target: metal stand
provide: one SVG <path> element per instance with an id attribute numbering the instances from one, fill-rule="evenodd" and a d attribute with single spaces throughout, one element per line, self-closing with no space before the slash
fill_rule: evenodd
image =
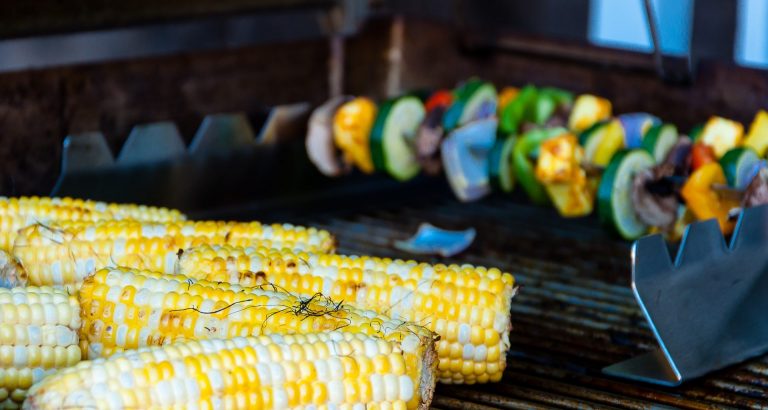
<path id="1" fill-rule="evenodd" d="M 743 210 L 729 246 L 725 242 L 716 221 L 710 220 L 689 225 L 673 265 L 663 239 L 660 235 L 649 236 L 636 241 L 632 249 L 633 278 L 632 285 L 635 296 L 656 337 L 660 349 L 603 369 L 604 373 L 624 378 L 668 386 L 675 386 L 718 369 L 735 364 L 768 351 L 768 324 L 765 319 L 768 306 L 768 205 Z"/>

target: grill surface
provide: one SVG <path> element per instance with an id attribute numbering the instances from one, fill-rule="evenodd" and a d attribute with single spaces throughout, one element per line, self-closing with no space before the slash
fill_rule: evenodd
<path id="1" fill-rule="evenodd" d="M 421 222 L 428 221 L 440 227 L 457 229 L 472 226 L 478 230 L 477 238 L 469 250 L 447 261 L 498 267 L 513 273 L 522 288 L 512 305 L 514 327 L 506 372 L 501 383 L 475 386 L 439 386 L 432 405 L 434 409 L 601 408 L 639 409 L 644 408 L 768 408 L 768 357 L 759 358 L 673 389 L 669 389 L 614 379 L 601 374 L 600 368 L 636 355 L 655 347 L 654 339 L 629 289 L 630 272 L 628 244 L 616 240 L 601 229 L 595 219 L 568 220 L 561 218 L 551 209 L 538 208 L 505 198 L 491 198 L 474 204 L 461 204 L 445 195 L 426 192 L 415 202 L 384 207 L 378 202 L 378 210 L 348 210 L 294 214 L 287 218 L 299 223 L 311 223 L 330 230 L 340 239 L 339 253 L 369 254 L 410 259 L 431 259 L 404 254 L 391 246 L 392 240 L 409 237 Z"/>

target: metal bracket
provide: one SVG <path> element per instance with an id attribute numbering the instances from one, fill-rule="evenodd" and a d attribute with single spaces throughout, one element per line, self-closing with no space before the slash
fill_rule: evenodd
<path id="1" fill-rule="evenodd" d="M 114 163 L 114 158 L 111 152 L 104 136 L 101 132 L 87 132 L 87 133 L 68 135 L 64 140 L 63 145 L 62 168 L 62 173 L 92 169 L 96 169 L 109 166 Z"/>
<path id="2" fill-rule="evenodd" d="M 186 147 L 176 124 L 169 121 L 158 122 L 140 125 L 133 127 L 117 158 L 117 164 L 124 166 L 130 166 L 145 163 L 173 160 L 184 155 L 186 151 Z"/>
<path id="3" fill-rule="evenodd" d="M 273 181 L 275 185 L 251 183 L 253 176 L 273 172 L 275 164 L 292 162 L 296 170 L 309 179 L 319 175 L 309 175 L 306 169 L 309 165 L 304 151 L 292 148 L 304 144 L 285 144 L 288 140 L 304 136 L 310 105 L 305 103 L 274 106 L 270 111 L 266 123 L 259 128 L 260 141 L 255 140 L 254 128 L 246 115 L 241 113 L 208 115 L 202 121 L 188 149 L 175 123 L 167 121 L 135 125 L 115 161 L 103 135 L 97 132 L 67 136 L 64 143 L 61 174 L 52 192 L 52 196 L 72 196 L 122 202 L 144 202 L 187 209 L 216 206 L 221 202 L 250 200 L 283 185 L 296 175 L 286 172 Z"/>
<path id="4" fill-rule="evenodd" d="M 259 144 L 272 144 L 287 141 L 297 136 L 303 137 L 306 133 L 306 127 L 311 111 L 311 105 L 305 101 L 304 103 L 288 104 L 275 107 L 270 111 L 264 124 L 256 140 Z"/>
<path id="5" fill-rule="evenodd" d="M 768 244 L 768 205 L 745 209 L 741 214 L 729 247 L 726 243 L 715 220 L 708 220 L 690 225 L 686 230 L 674 264 L 672 263 L 663 238 L 659 235 L 649 236 L 636 241 L 632 250 L 632 285 L 635 296 L 656 338 L 660 348 L 644 355 L 602 369 L 607 374 L 624 378 L 668 386 L 675 386 L 713 371 L 740 362 L 768 351 L 768 328 L 765 324 L 765 314 L 768 310 L 768 253 L 764 252 Z"/>
<path id="6" fill-rule="evenodd" d="M 104 136 L 101 132 L 89 132 L 85 133 L 69 135 L 64 139 L 62 152 L 61 171 L 56 183 L 52 191 L 52 196 L 57 196 L 61 191 L 66 179 L 67 175 L 74 173 L 91 171 L 98 172 L 99 170 L 111 167 L 115 161 Z"/>
<path id="7" fill-rule="evenodd" d="M 252 145 L 255 139 L 253 130 L 246 116 L 240 112 L 235 114 L 216 114 L 206 116 L 203 120 L 191 143 L 189 150 L 191 155 L 207 155 L 211 153 L 226 153 L 241 147 Z"/>

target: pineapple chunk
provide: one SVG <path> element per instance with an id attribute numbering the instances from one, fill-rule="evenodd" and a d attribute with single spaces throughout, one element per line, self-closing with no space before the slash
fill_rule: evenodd
<path id="1" fill-rule="evenodd" d="M 756 115 L 750 127 L 748 135 L 744 141 L 744 145 L 750 147 L 757 153 L 759 157 L 764 157 L 768 148 L 768 113 L 764 110 L 760 110 Z"/>
<path id="2" fill-rule="evenodd" d="M 729 150 L 740 145 L 743 134 L 743 125 L 737 122 L 720 117 L 713 116 L 706 123 L 699 139 L 703 143 L 712 147 L 718 159 L 721 157 Z"/>

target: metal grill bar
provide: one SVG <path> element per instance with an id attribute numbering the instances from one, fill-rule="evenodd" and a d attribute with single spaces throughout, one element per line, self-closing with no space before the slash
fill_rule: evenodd
<path id="1" fill-rule="evenodd" d="M 648 408 L 768 408 L 768 358 L 763 357 L 672 389 L 613 379 L 602 374 L 600 369 L 606 365 L 638 354 L 655 346 L 653 337 L 633 299 L 629 286 L 629 246 L 605 233 L 594 219 L 566 220 L 555 215 L 554 211 L 522 204 L 505 198 L 493 198 L 474 204 L 461 204 L 437 194 L 428 194 L 418 200 L 384 210 L 352 213 L 343 211 L 295 217 L 295 222 L 312 223 L 333 231 L 339 238 L 341 254 L 371 254 L 409 259 L 414 258 L 391 247 L 392 241 L 410 236 L 421 222 L 428 221 L 441 227 L 458 229 L 473 226 L 479 231 L 476 241 L 464 254 L 445 260 L 432 257 L 431 262 L 468 263 L 498 267 L 514 273 L 522 289 L 513 302 L 513 330 L 507 370 L 501 383 L 487 385 L 439 387 L 433 405 L 434 409 L 603 408 L 641 409 Z"/>

